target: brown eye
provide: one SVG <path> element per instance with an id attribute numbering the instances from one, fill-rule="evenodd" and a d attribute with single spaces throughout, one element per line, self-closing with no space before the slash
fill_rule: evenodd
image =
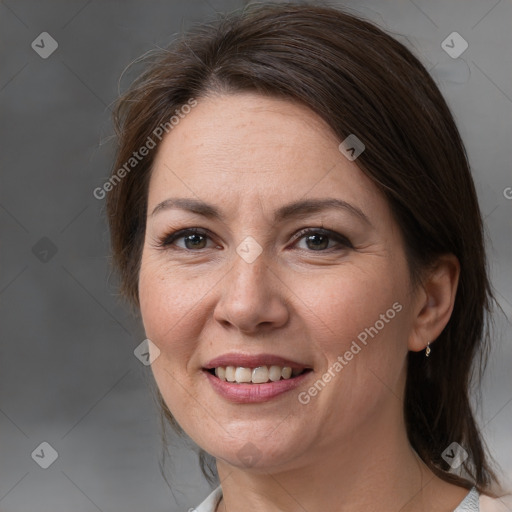
<path id="1" fill-rule="evenodd" d="M 311 251 L 323 252 L 327 249 L 332 249 L 332 246 L 329 247 L 330 240 L 336 241 L 334 245 L 342 246 L 341 249 L 352 248 L 353 246 L 349 240 L 341 235 L 335 232 L 323 229 L 307 229 L 298 233 L 297 237 L 300 242 L 303 238 L 305 240 L 307 249 Z"/>
<path id="2" fill-rule="evenodd" d="M 197 228 L 189 228 L 184 230 L 180 230 L 165 236 L 158 244 L 162 248 L 170 248 L 174 246 L 180 249 L 192 251 L 199 250 L 207 248 L 207 240 L 210 238 L 206 232 Z M 177 241 L 183 239 L 184 246 L 176 244 Z"/>
<path id="3" fill-rule="evenodd" d="M 202 249 L 205 247 L 205 243 L 206 239 L 203 235 L 195 233 L 194 234 L 190 234 L 184 237 L 185 245 L 187 249 Z"/>
<path id="4" fill-rule="evenodd" d="M 329 245 L 329 240 L 328 236 L 321 234 L 308 234 L 305 239 L 308 248 L 316 250 L 319 249 L 327 249 Z"/>

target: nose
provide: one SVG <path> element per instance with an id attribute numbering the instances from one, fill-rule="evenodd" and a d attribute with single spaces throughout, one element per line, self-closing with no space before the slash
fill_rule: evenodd
<path id="1" fill-rule="evenodd" d="M 246 261 L 235 252 L 233 266 L 227 274 L 220 285 L 221 289 L 220 297 L 214 311 L 214 319 L 226 328 L 236 329 L 243 333 L 250 334 L 265 330 L 270 330 L 284 326 L 288 322 L 289 310 L 286 300 L 286 286 L 278 276 L 273 268 L 267 264 L 266 259 L 262 253 L 252 262 Z"/>

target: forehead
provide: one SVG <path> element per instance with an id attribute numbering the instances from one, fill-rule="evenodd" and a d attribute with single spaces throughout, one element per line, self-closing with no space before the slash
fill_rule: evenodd
<path id="1" fill-rule="evenodd" d="M 168 196 L 193 196 L 207 201 L 211 200 L 240 207 L 253 201 L 278 206 L 282 203 L 304 197 L 337 196 L 344 200 L 385 207 L 384 200 L 372 182 L 360 170 L 355 163 L 348 160 L 338 151 L 339 140 L 325 122 L 307 107 L 280 99 L 264 97 L 256 94 L 243 93 L 202 98 L 197 104 L 164 138 L 158 150 L 153 166 L 149 192 L 149 210 Z"/>

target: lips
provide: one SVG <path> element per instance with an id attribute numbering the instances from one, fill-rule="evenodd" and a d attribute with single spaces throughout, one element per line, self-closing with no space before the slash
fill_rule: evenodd
<path id="1" fill-rule="evenodd" d="M 269 354 L 261 354 L 255 355 L 231 353 L 219 356 L 207 362 L 203 368 L 204 374 L 214 390 L 225 399 L 237 403 L 254 403 L 266 401 L 277 397 L 299 386 L 312 372 L 312 367 L 304 363 L 280 356 Z"/>
<path id="2" fill-rule="evenodd" d="M 260 354 L 254 355 L 234 353 L 228 353 L 217 357 L 207 362 L 203 367 L 204 369 L 209 370 L 219 367 L 225 367 L 229 366 L 250 368 L 254 368 L 262 366 L 273 366 L 289 367 L 296 370 L 313 369 L 307 364 L 303 363 L 279 356 L 270 354 Z"/>
<path id="3" fill-rule="evenodd" d="M 208 371 L 204 369 L 203 373 L 213 390 L 222 398 L 231 402 L 240 404 L 259 403 L 268 401 L 284 395 L 300 386 L 314 375 L 312 371 L 307 371 L 289 379 L 282 379 L 278 381 L 258 384 L 237 383 L 224 381 L 213 375 Z"/>

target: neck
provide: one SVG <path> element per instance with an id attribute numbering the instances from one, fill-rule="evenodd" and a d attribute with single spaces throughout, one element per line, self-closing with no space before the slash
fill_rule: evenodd
<path id="1" fill-rule="evenodd" d="M 350 436 L 348 442 L 325 446 L 317 451 L 313 458 L 301 464 L 296 459 L 292 465 L 257 471 L 238 468 L 218 459 L 217 467 L 223 491 L 223 498 L 217 510 L 223 512 L 230 510 L 251 510 L 255 512 L 277 512 L 296 510 L 320 510 L 342 512 L 361 512 L 371 510 L 399 510 L 406 512 L 421 510 L 447 510 L 447 504 L 455 508 L 467 492 L 443 481 L 434 475 L 420 459 L 409 444 L 403 422 L 398 429 L 389 422 L 389 418 L 382 418 L 380 422 L 364 426 Z"/>

